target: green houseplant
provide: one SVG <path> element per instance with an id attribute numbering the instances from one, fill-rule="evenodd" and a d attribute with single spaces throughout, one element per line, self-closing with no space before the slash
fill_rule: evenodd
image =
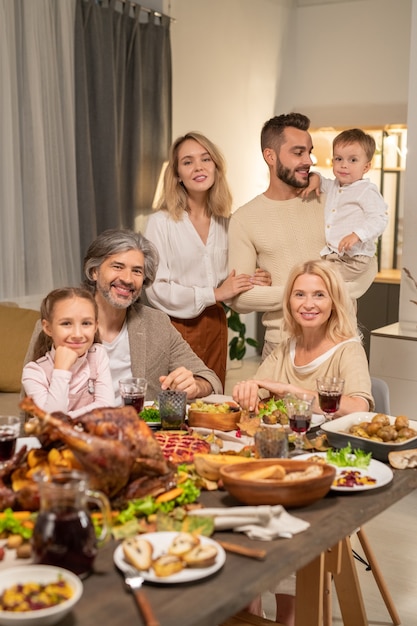
<path id="1" fill-rule="evenodd" d="M 228 327 L 234 332 L 237 333 L 229 342 L 229 358 L 232 360 L 242 360 L 246 353 L 247 345 L 257 348 L 259 343 L 254 339 L 246 336 L 246 326 L 242 321 L 239 314 L 228 306 L 223 304 L 224 309 L 226 314 Z"/>

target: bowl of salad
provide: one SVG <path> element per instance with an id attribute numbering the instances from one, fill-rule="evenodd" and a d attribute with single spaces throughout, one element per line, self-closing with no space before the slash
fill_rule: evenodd
<path id="1" fill-rule="evenodd" d="M 284 401 L 281 399 L 270 398 L 267 400 L 260 400 L 258 407 L 259 411 L 258 415 L 261 419 L 261 423 L 266 426 L 283 427 L 288 426 L 289 422 Z"/>
<path id="2" fill-rule="evenodd" d="M 151 429 L 156 430 L 161 429 L 161 423 L 159 411 L 158 407 L 155 403 L 151 402 L 145 402 L 145 405 L 143 409 L 139 414 L 140 419 L 144 420 L 148 424 Z"/>

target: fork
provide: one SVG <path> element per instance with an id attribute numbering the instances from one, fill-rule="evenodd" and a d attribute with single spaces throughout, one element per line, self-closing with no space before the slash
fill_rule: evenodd
<path id="1" fill-rule="evenodd" d="M 160 626 L 160 623 L 155 616 L 153 609 L 145 593 L 141 588 L 145 579 L 134 570 L 126 569 L 124 573 L 126 584 L 132 592 L 134 596 L 143 618 L 146 626 Z"/>

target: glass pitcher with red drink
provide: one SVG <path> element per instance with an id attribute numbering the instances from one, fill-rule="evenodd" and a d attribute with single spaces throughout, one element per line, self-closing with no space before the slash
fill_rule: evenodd
<path id="1" fill-rule="evenodd" d="M 88 477 L 84 472 L 72 470 L 60 473 L 43 480 L 39 480 L 40 502 L 40 508 L 35 525 L 32 538 L 32 544 L 35 563 L 52 565 L 66 568 L 81 577 L 86 577 L 91 570 L 99 547 L 111 536 L 111 511 L 108 499 L 102 492 L 89 489 L 88 484 Z M 101 534 L 97 537 L 88 506 L 92 504 L 102 512 L 103 526 Z"/>

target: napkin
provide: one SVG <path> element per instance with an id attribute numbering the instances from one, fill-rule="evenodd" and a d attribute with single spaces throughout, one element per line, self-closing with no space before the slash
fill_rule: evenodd
<path id="1" fill-rule="evenodd" d="M 211 516 L 214 517 L 215 530 L 224 530 L 231 529 L 236 532 L 244 532 L 250 539 L 264 540 L 266 541 L 278 538 L 290 538 L 295 534 L 305 531 L 311 524 L 301 519 L 291 515 L 280 505 L 271 506 L 269 505 L 262 505 L 260 506 L 249 506 L 222 508 L 210 508 L 198 509 L 188 512 L 189 515 Z"/>

